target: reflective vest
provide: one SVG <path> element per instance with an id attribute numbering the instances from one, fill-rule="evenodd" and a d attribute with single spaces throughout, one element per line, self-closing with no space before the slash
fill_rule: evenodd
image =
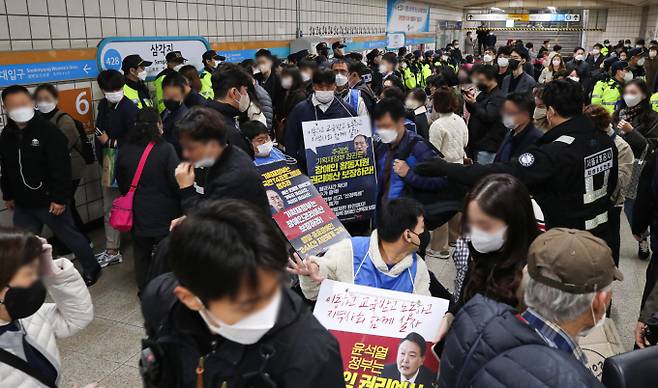
<path id="1" fill-rule="evenodd" d="M 591 103 L 600 105 L 604 107 L 608 113 L 612 115 L 614 113 L 616 105 L 621 100 L 621 86 L 616 80 L 612 79 L 597 82 L 593 91 Z"/>
<path id="2" fill-rule="evenodd" d="M 425 88 L 426 84 L 426 80 L 432 75 L 432 70 L 430 64 L 426 63 L 424 65 L 423 63 L 421 70 L 422 80 L 420 86 Z"/>
<path id="3" fill-rule="evenodd" d="M 205 69 L 200 75 L 201 87 L 200 94 L 205 98 L 210 100 L 214 99 L 214 93 L 211 80 L 212 74 Z"/>
<path id="4" fill-rule="evenodd" d="M 658 92 L 656 93 L 655 93 L 651 96 L 650 101 L 652 107 L 654 111 L 658 112 Z"/>
<path id="5" fill-rule="evenodd" d="M 414 252 L 413 257 L 413 261 L 411 266 L 397 276 L 393 276 L 383 273 L 375 266 L 370 257 L 369 249 L 370 243 L 370 237 L 355 237 L 351 238 L 353 255 L 353 262 L 354 284 L 409 293 L 414 293 L 414 282 L 417 270 L 418 257 Z"/>
<path id="6" fill-rule="evenodd" d="M 165 77 L 168 73 L 167 74 L 161 73 L 153 82 L 155 90 L 155 99 L 157 106 L 158 111 L 161 113 L 165 110 L 162 84 Z"/>
<path id="7" fill-rule="evenodd" d="M 404 84 L 409 90 L 413 89 L 416 87 L 417 83 L 416 76 L 415 78 L 414 74 L 409 67 L 402 69 L 401 73 Z"/>
<path id="8" fill-rule="evenodd" d="M 143 100 L 140 98 L 138 90 L 134 89 L 126 84 L 125 84 L 123 89 L 124 93 L 124 96 L 131 100 L 140 109 L 147 107 L 151 107 L 154 105 L 150 99 L 145 99 Z"/>

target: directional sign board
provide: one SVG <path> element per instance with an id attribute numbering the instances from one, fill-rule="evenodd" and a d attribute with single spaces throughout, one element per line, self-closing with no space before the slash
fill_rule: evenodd
<path id="1" fill-rule="evenodd" d="M 581 19 L 580 14 L 563 14 L 551 13 L 529 14 L 514 14 L 492 13 L 486 14 L 467 14 L 466 19 L 468 21 L 503 21 L 510 20 L 522 22 L 579 22 Z"/>
<path id="2" fill-rule="evenodd" d="M 203 53 L 211 48 L 206 39 L 200 36 L 191 36 L 187 37 L 112 37 L 103 39 L 98 46 L 97 59 L 99 67 L 103 70 L 109 69 L 120 70 L 123 59 L 129 55 L 138 54 L 146 61 L 154 62 L 147 69 L 147 79 L 152 79 L 166 67 L 166 54 L 172 51 L 180 51 L 184 58 L 189 59 L 186 63 L 194 66 L 198 69 L 203 69 L 202 58 Z"/>
<path id="3" fill-rule="evenodd" d="M 95 60 L 79 60 L 77 61 L 45 62 L 37 63 L 0 65 L 0 87 L 4 87 L 16 84 L 27 85 L 70 80 L 95 78 L 99 72 Z"/>

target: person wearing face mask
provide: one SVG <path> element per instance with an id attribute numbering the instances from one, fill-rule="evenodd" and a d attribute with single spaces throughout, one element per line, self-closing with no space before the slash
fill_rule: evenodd
<path id="1" fill-rule="evenodd" d="M 189 90 L 187 80 L 182 74 L 175 72 L 165 77 L 162 84 L 163 88 L 163 96 L 166 110 L 161 113 L 163 128 L 163 138 L 174 147 L 179 158 L 182 153 L 181 147 L 177 137 L 174 132 L 174 127 L 188 111 L 190 107 L 185 104 L 185 98 L 186 86 Z"/>
<path id="2" fill-rule="evenodd" d="M 351 88 L 349 86 L 349 77 L 350 75 L 348 62 L 342 59 L 338 58 L 333 60 L 331 67 L 331 70 L 336 74 L 336 95 L 340 98 L 355 111 L 356 111 L 359 116 L 370 116 L 364 100 L 361 96 L 361 93 L 359 89 Z"/>
<path id="3" fill-rule="evenodd" d="M 628 51 L 628 55 L 629 59 L 628 61 L 629 65 L 629 69 L 633 74 L 633 78 L 645 78 L 646 74 L 645 70 L 644 65 L 646 61 L 646 50 L 642 48 L 635 48 Z"/>
<path id="4" fill-rule="evenodd" d="M 93 309 L 91 297 L 82 278 L 70 261 L 66 258 L 52 259 L 52 246 L 43 239 L 29 232 L 0 226 L 0 260 L 3 264 L 0 273 L 0 361 L 0 380 L 4 386 L 32 388 L 45 387 L 54 387 L 62 381 L 62 363 L 56 340 L 71 337 L 88 326 L 93 319 Z M 52 301 L 45 304 L 47 294 Z M 89 385 L 84 388 L 96 387 L 96 385 Z"/>
<path id="5" fill-rule="evenodd" d="M 617 181 L 617 150 L 612 139 L 606 134 L 595 128 L 590 120 L 582 114 L 584 94 L 580 85 L 570 80 L 555 80 L 545 85 L 542 98 L 547 110 L 547 119 L 550 129 L 539 139 L 515 160 L 484 165 L 475 164 L 468 166 L 448 163 L 439 159 L 416 166 L 415 173 L 426 176 L 441 176 L 469 186 L 474 184 L 485 175 L 503 172 L 513 175 L 528 187 L 533 197 L 543 211 L 547 228 L 566 227 L 585 230 L 605 240 L 609 238 L 608 212 Z"/>
<path id="6" fill-rule="evenodd" d="M 356 117 L 357 113 L 350 105 L 346 103 L 340 98 L 336 98 L 336 74 L 332 71 L 328 69 L 320 68 L 315 73 L 312 80 L 314 93 L 305 100 L 296 105 L 287 118 L 283 146 L 284 144 L 286 154 L 296 159 L 300 170 L 305 172 L 307 168 L 306 163 L 306 146 L 305 148 L 302 126 L 302 122 L 352 117 Z"/>
<path id="7" fill-rule="evenodd" d="M 149 90 L 145 82 L 147 75 L 145 68 L 151 66 L 152 62 L 143 60 L 139 55 L 136 54 L 127 56 L 123 59 L 121 68 L 126 82 L 123 89 L 125 96 L 136 104 L 139 109 L 147 107 L 153 106 Z"/>
<path id="8" fill-rule="evenodd" d="M 194 107 L 176 124 L 175 131 L 182 147 L 183 162 L 179 164 L 175 171 L 176 180 L 180 189 L 180 195 L 183 212 L 188 213 L 205 202 L 217 199 L 238 198 L 248 201 L 268 215 L 270 211 L 261 176 L 256 169 L 251 158 L 245 151 L 229 142 L 229 128 L 215 110 L 201 107 Z M 252 143 L 248 143 L 252 153 L 254 153 Z M 219 95 L 215 89 L 215 96 Z"/>
<path id="9" fill-rule="evenodd" d="M 93 285 L 100 276 L 101 269 L 95 258 L 89 242 L 75 224 L 70 207 L 72 194 L 71 159 L 66 137 L 59 128 L 34 110 L 34 102 L 26 87 L 14 85 L 2 90 L 2 101 L 8 117 L 7 123 L 0 136 L 0 167 L 2 171 L 1 187 L 6 208 L 13 211 L 13 225 L 36 234 L 42 232 L 43 226 L 47 225 L 58 239 L 80 260 L 83 276 L 89 286 Z"/>
<path id="10" fill-rule="evenodd" d="M 398 59 L 393 52 L 388 52 L 383 55 L 379 65 L 378 66 L 378 71 L 382 77 L 381 79 L 382 85 L 379 89 L 383 88 L 383 84 L 385 80 L 389 77 L 394 76 L 400 79 L 403 78 L 399 71 L 395 70 L 398 63 Z"/>
<path id="11" fill-rule="evenodd" d="M 649 85 L 651 92 L 654 93 L 658 90 L 658 85 L 656 85 L 656 80 L 658 79 L 656 76 L 658 73 L 658 46 L 654 46 L 650 46 L 648 51 L 648 55 L 645 59 L 644 68 L 646 73 L 646 77 L 647 85 Z"/>
<path id="12" fill-rule="evenodd" d="M 510 47 L 506 46 L 501 46 L 498 50 L 495 66 L 496 70 L 496 76 L 498 85 L 502 85 L 503 80 L 507 75 L 511 74 L 511 70 L 509 67 L 509 57 L 511 53 Z"/>
<path id="13" fill-rule="evenodd" d="M 502 110 L 502 120 L 503 124 L 508 131 L 503 140 L 496 154 L 494 162 L 508 162 L 518 158 L 521 155 L 544 134 L 533 124 L 533 117 L 535 106 L 533 97 L 528 93 L 524 93 L 514 92 L 507 95 Z"/>
<path id="14" fill-rule="evenodd" d="M 208 100 L 200 94 L 201 87 L 201 78 L 200 80 L 198 70 L 192 65 L 184 65 L 177 73 L 185 78 L 186 84 L 184 87 L 184 98 L 183 103 L 189 108 L 196 106 L 206 106 Z"/>
<path id="15" fill-rule="evenodd" d="M 438 387 L 447 388 L 506 386 L 536 386 L 555 388 L 570 386 L 577 387 L 604 388 L 588 367 L 587 359 L 577 340 L 605 322 L 606 311 L 612 296 L 612 282 L 623 279 L 623 275 L 615 266 L 606 243 L 584 231 L 558 228 L 547 232 L 535 239 L 528 250 L 528 283 L 522 298 L 528 307 L 520 316 L 515 308 L 482 295 L 476 295 L 463 308 L 446 340 L 446 348 L 441 357 L 442 366 Z"/>
<path id="16" fill-rule="evenodd" d="M 248 88 L 253 87 L 253 77 L 237 65 L 232 63 L 224 63 L 218 70 L 213 73 L 212 79 L 214 91 L 214 100 L 207 103 L 208 107 L 220 113 L 222 120 L 226 127 L 228 143 L 245 151 L 248 155 L 253 156 L 251 146 L 241 133 L 239 129 L 239 123 L 241 118 L 246 118 L 251 104 L 251 99 Z"/>
<path id="17" fill-rule="evenodd" d="M 84 227 L 84 223 L 78 213 L 75 198 L 75 194 L 86 169 L 87 164 L 83 156 L 83 146 L 81 136 L 75 121 L 69 114 L 63 111 L 58 108 L 58 98 L 59 94 L 57 88 L 51 84 L 41 84 L 35 90 L 33 97 L 36 103 L 37 109 L 41 114 L 45 118 L 58 127 L 66 137 L 71 160 L 72 193 L 70 205 L 72 217 L 78 230 L 81 231 L 87 240 L 90 241 L 88 237 L 83 231 Z"/>
<path id="18" fill-rule="evenodd" d="M 286 244 L 270 218 L 243 200 L 211 201 L 193 212 L 172 231 L 170 257 L 173 271 L 151 280 L 143 294 L 142 307 L 148 338 L 148 352 L 143 352 L 141 373 L 146 387 L 155 387 L 267 387 L 290 388 L 305 387 L 332 388 L 344 385 L 342 362 L 337 341 L 317 320 L 298 294 L 287 287 L 285 270 L 288 259 Z M 221 255 L 216 251 L 219 246 L 227 247 Z"/>
<path id="19" fill-rule="evenodd" d="M 504 94 L 508 94 L 512 92 L 530 92 L 536 84 L 534 77 L 524 71 L 524 64 L 530 59 L 527 50 L 521 46 L 515 46 L 510 52 L 509 67 L 512 72 L 505 77 L 501 85 L 501 90 Z"/>
<path id="20" fill-rule="evenodd" d="M 312 256 L 304 260 L 297 257 L 289 264 L 289 272 L 299 275 L 301 289 L 307 299 L 316 301 L 322 280 L 327 279 L 348 283 L 423 295 L 430 295 L 430 282 L 428 269 L 424 261 L 417 253 L 421 244 L 421 236 L 425 231 L 423 208 L 421 204 L 409 198 L 399 198 L 389 202 L 378 210 L 377 228 L 369 236 L 346 239 L 334 245 L 321 257 Z"/>
<path id="21" fill-rule="evenodd" d="M 543 133 L 547 132 L 550 129 L 546 117 L 547 113 L 547 109 L 541 98 L 543 93 L 544 87 L 543 85 L 537 85 L 533 90 L 532 94 L 534 99 L 535 105 L 535 109 L 533 113 L 533 124 Z"/>
<path id="22" fill-rule="evenodd" d="M 425 91 L 421 88 L 415 88 L 408 93 L 405 102 L 405 107 L 408 112 L 408 117 L 415 123 L 416 131 L 420 136 L 429 141 L 429 119 L 426 106 L 427 98 Z"/>
<path id="23" fill-rule="evenodd" d="M 171 221 L 181 216 L 179 191 L 174 172 L 179 163 L 179 159 L 173 146 L 163 138 L 163 124 L 156 108 L 145 108 L 138 113 L 135 127 L 122 147 L 117 160 L 117 181 L 121 195 L 126 195 L 129 191 L 140 161 L 148 146 L 149 152 L 142 173 L 136 187 L 133 202 L 133 222 L 132 237 L 136 284 L 141 294 L 145 285 L 153 251 L 157 244 L 168 235 Z M 166 77 L 163 86 L 168 82 Z M 168 94 L 165 86 L 165 96 Z"/>
<path id="24" fill-rule="evenodd" d="M 333 58 L 336 59 L 344 59 L 345 55 L 345 51 L 344 50 L 347 46 L 343 43 L 340 41 L 335 41 L 337 42 L 333 42 L 331 48 L 332 46 Z"/>
<path id="25" fill-rule="evenodd" d="M 281 85 L 281 80 L 279 76 L 273 69 L 274 57 L 270 51 L 266 49 L 261 49 L 256 52 L 255 57 L 256 62 L 260 71 L 260 73 L 254 75 L 254 78 L 259 82 L 257 83 L 266 90 L 272 100 L 275 112 L 279 112 L 283 101 L 284 91 Z"/>
<path id="26" fill-rule="evenodd" d="M 374 92 L 370 86 L 372 83 L 372 74 L 369 68 L 361 62 L 354 61 L 349 63 L 349 70 L 348 84 L 350 88 L 359 90 L 361 92 L 361 96 L 366 106 L 369 115 L 372 117 L 377 99 Z"/>
<path id="27" fill-rule="evenodd" d="M 579 77 L 579 81 L 583 87 L 585 91 L 589 90 L 591 81 L 591 69 L 590 65 L 586 60 L 586 54 L 584 48 L 578 47 L 574 49 L 572 61 L 568 62 L 567 65 L 568 69 L 575 70 Z"/>
<path id="28" fill-rule="evenodd" d="M 488 47 L 484 52 L 484 54 L 482 58 L 482 63 L 488 65 L 497 65 L 494 62 L 496 58 L 496 52 L 495 48 L 491 47 Z"/>
<path id="29" fill-rule="evenodd" d="M 260 121 L 249 121 L 242 124 L 241 129 L 245 136 L 249 139 L 254 150 L 254 162 L 256 166 L 267 164 L 287 159 L 285 154 L 277 148 L 275 143 L 271 138 L 267 129 Z"/>
<path id="30" fill-rule="evenodd" d="M 556 72 L 566 70 L 566 68 L 562 58 L 560 54 L 553 52 L 548 55 L 548 66 L 544 67 L 539 77 L 538 82 L 540 84 L 544 84 L 552 81 Z"/>
<path id="31" fill-rule="evenodd" d="M 224 56 L 220 55 L 214 50 L 207 50 L 202 56 L 203 70 L 199 76 L 201 81 L 201 89 L 199 93 L 206 99 L 210 100 L 214 100 L 214 95 L 211 78 L 213 73 L 219 65 L 227 59 Z"/>
<path id="32" fill-rule="evenodd" d="M 595 72 L 599 71 L 601 65 L 605 59 L 605 57 L 600 50 L 603 50 L 603 44 L 597 43 L 593 46 L 592 50 L 586 59 L 586 63 L 589 64 L 591 72 Z"/>
<path id="33" fill-rule="evenodd" d="M 187 59 L 183 57 L 180 51 L 172 51 L 167 53 L 165 57 L 166 63 L 166 68 L 161 71 L 155 78 L 153 82 L 153 85 L 156 93 L 155 100 L 159 112 L 161 113 L 165 110 L 164 101 L 162 87 L 162 82 L 165 76 L 178 71 L 183 67 Z"/>
<path id="34" fill-rule="evenodd" d="M 625 48 L 623 48 L 618 52 L 617 57 L 618 57 L 620 61 L 628 61 L 628 50 Z"/>
<path id="35" fill-rule="evenodd" d="M 379 71 L 379 66 L 381 63 L 383 53 L 378 49 L 374 49 L 366 54 L 367 66 L 370 70 L 372 79 L 371 80 L 370 85 L 375 95 L 379 95 L 381 91 L 382 85 L 382 75 Z"/>
<path id="36" fill-rule="evenodd" d="M 305 91 L 307 96 L 313 93 L 313 89 L 312 80 L 313 76 L 318 69 L 318 63 L 310 57 L 306 57 L 299 61 L 299 69 L 302 80 L 304 85 Z"/>
<path id="37" fill-rule="evenodd" d="M 104 177 L 103 192 L 103 203 L 105 215 L 104 221 L 106 242 L 104 251 L 97 255 L 97 259 L 101 266 L 117 264 L 122 263 L 122 256 L 120 252 L 120 233 L 109 224 L 109 215 L 114 199 L 121 195 L 115 183 L 109 181 L 112 179 L 111 172 L 116 170 L 116 152 L 111 152 L 118 150 L 134 127 L 136 116 L 139 110 L 133 102 L 123 95 L 124 77 L 116 70 L 106 70 L 99 73 L 97 80 L 99 86 L 103 92 L 104 98 L 99 102 L 96 117 L 97 139 L 104 151 L 106 148 L 108 156 L 101 159 Z"/>
<path id="38" fill-rule="evenodd" d="M 633 79 L 632 72 L 628 71 L 628 64 L 627 62 L 614 59 L 611 59 L 612 64 L 610 67 L 610 77 L 607 79 L 599 81 L 594 88 L 592 94 L 591 104 L 596 105 L 601 105 L 607 110 L 609 114 L 613 114 L 618 103 L 622 98 L 622 93 L 623 85 Z"/>
<path id="39" fill-rule="evenodd" d="M 290 66 L 283 69 L 281 76 L 282 87 L 285 91 L 285 95 L 284 102 L 282 106 L 282 110 L 278 116 L 278 120 L 275 129 L 276 137 L 277 141 L 281 142 L 283 141 L 286 121 L 292 110 L 297 104 L 303 101 L 307 98 L 307 87 L 306 82 L 303 81 L 302 74 L 298 67 L 294 66 Z"/>

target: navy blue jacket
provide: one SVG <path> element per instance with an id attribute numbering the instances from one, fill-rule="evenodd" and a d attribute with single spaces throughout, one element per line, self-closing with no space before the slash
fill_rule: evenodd
<path id="1" fill-rule="evenodd" d="M 125 97 L 115 105 L 110 104 L 106 99 L 102 99 L 99 103 L 98 108 L 98 112 L 96 120 L 96 127 L 107 133 L 112 144 L 115 139 L 119 148 L 126 138 L 129 132 L 133 130 L 137 114 L 139 110 L 135 104 L 131 100 Z"/>
<path id="2" fill-rule="evenodd" d="M 508 131 L 503 140 L 496 154 L 494 162 L 505 162 L 514 161 L 539 139 L 543 136 L 543 132 L 536 127 L 531 121 L 522 132 L 515 136 L 513 135 L 514 131 Z"/>
<path id="3" fill-rule="evenodd" d="M 162 112 L 161 116 L 163 124 L 163 137 L 166 141 L 174 146 L 176 153 L 180 158 L 182 154 L 182 148 L 174 130 L 175 124 L 179 122 L 184 115 L 188 112 L 189 108 L 186 104 L 182 104 L 177 110 L 172 112 L 168 109 Z"/>
<path id="4" fill-rule="evenodd" d="M 308 121 L 334 119 L 352 117 L 356 117 L 357 113 L 347 104 L 341 101 L 339 97 L 336 96 L 325 113 L 319 108 L 314 106 L 311 95 L 294 107 L 288 116 L 284 136 L 284 144 L 286 148 L 286 153 L 296 159 L 301 170 L 306 172 L 306 154 L 302 127 L 302 123 Z"/>
<path id="5" fill-rule="evenodd" d="M 548 346 L 545 342 L 517 313 L 515 309 L 505 304 L 499 303 L 478 294 L 469 301 L 458 313 L 447 337 L 441 359 L 440 388 L 474 388 L 531 387 L 535 388 L 552 387 L 558 388 L 571 387 L 603 387 L 590 371 L 571 354 Z"/>

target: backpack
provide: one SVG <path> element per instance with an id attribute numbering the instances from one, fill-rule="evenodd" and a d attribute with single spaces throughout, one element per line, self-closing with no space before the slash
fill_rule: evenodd
<path id="1" fill-rule="evenodd" d="M 80 140 L 80 146 L 78 149 L 74 144 L 74 148 L 80 153 L 87 165 L 92 164 L 97 160 L 94 149 L 94 140 L 89 138 L 86 133 L 83 123 L 77 120 L 67 113 L 63 112 L 56 120 L 56 125 L 59 126 L 59 122 L 62 117 L 66 116 L 70 117 L 73 121 L 77 129 Z"/>

